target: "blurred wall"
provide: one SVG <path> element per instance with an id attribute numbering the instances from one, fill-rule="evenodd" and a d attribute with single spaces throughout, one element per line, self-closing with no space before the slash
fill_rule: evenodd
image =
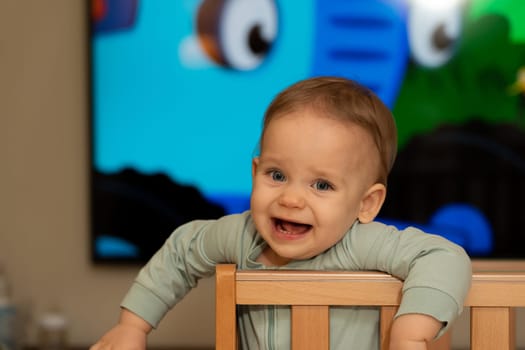
<path id="1" fill-rule="evenodd" d="M 46 309 L 59 306 L 70 319 L 70 343 L 81 345 L 92 343 L 117 320 L 120 301 L 138 270 L 139 266 L 95 266 L 91 264 L 89 254 L 88 211 L 88 118 L 86 28 L 86 8 L 84 0 L 0 0 L 0 155 L 0 260 L 5 265 L 12 283 L 14 297 L 23 310 L 29 312 L 27 340 L 32 343 L 35 338 L 35 321 Z M 213 282 L 207 279 L 177 307 L 150 338 L 151 345 L 214 345 L 214 315 Z"/>
<path id="2" fill-rule="evenodd" d="M 70 320 L 70 342 L 74 345 L 87 345 L 92 343 L 117 321 L 119 303 L 138 270 L 139 266 L 93 266 L 89 256 L 88 209 L 88 117 L 86 15 L 85 0 L 0 0 L 0 6 L 0 261 L 4 264 L 12 283 L 15 300 L 27 316 L 25 341 L 30 345 L 35 343 L 35 320 L 48 308 L 59 307 Z M 212 280 L 206 280 L 167 316 L 158 329 L 151 334 L 149 344 L 155 346 L 214 346 L 214 286 Z M 453 337 L 456 347 L 467 346 L 468 314 L 457 323 Z M 522 332 L 518 334 L 520 344 L 525 344 L 525 338 Z M 524 323 L 523 309 L 518 315 L 520 325 Z"/>

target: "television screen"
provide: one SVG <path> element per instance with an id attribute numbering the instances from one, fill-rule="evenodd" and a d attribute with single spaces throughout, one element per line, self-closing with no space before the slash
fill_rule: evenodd
<path id="1" fill-rule="evenodd" d="M 145 262 L 177 226 L 194 219 L 209 219 L 248 210 L 251 185 L 251 160 L 257 147 L 263 113 L 274 96 L 286 86 L 309 76 L 334 75 L 355 79 L 374 91 L 392 109 L 399 131 L 398 157 L 388 183 L 388 197 L 377 219 L 399 227 L 414 226 L 443 236 L 463 246 L 472 257 L 503 258 L 525 258 L 525 133 L 525 20 L 525 0 L 304 0 L 299 2 L 280 0 L 92 0 L 90 5 L 91 139 L 91 223 L 92 257 L 95 262 Z"/>

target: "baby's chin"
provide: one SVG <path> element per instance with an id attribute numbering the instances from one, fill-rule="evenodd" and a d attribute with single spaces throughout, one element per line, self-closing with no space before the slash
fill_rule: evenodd
<path id="1" fill-rule="evenodd" d="M 281 244 L 274 242 L 269 243 L 269 247 L 271 251 L 269 255 L 274 262 L 279 262 L 274 264 L 278 266 L 282 266 L 290 263 L 296 261 L 303 261 L 311 259 L 323 252 L 317 250 L 313 251 L 306 251 L 297 246 L 293 246 L 293 244 Z"/>

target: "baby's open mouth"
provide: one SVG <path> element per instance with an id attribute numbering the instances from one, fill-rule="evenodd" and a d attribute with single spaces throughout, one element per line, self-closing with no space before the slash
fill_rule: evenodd
<path id="1" fill-rule="evenodd" d="M 292 235 L 298 235 L 303 234 L 309 231 L 312 227 L 312 225 L 293 222 L 275 218 L 274 221 L 274 225 L 277 230 L 282 233 Z"/>

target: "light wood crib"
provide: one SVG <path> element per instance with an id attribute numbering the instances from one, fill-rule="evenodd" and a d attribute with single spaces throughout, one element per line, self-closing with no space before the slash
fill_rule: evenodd
<path id="1" fill-rule="evenodd" d="M 329 307 L 337 305 L 368 306 L 380 306 L 380 338 L 381 350 L 388 349 L 389 329 L 394 315 L 399 305 L 401 295 L 402 281 L 381 272 L 338 272 L 314 271 L 252 270 L 248 271 L 236 270 L 235 265 L 217 265 L 216 282 L 216 350 L 237 350 L 236 305 L 289 305 L 291 309 L 291 332 L 292 350 L 329 349 Z M 515 349 L 515 336 L 514 313 L 516 307 L 525 307 L 525 272 L 477 272 L 473 274 L 472 287 L 464 305 L 470 308 L 470 337 L 472 350 L 500 350 Z M 429 344 L 429 349 L 436 350 L 450 349 L 450 337 L 445 335 L 436 342 Z"/>

